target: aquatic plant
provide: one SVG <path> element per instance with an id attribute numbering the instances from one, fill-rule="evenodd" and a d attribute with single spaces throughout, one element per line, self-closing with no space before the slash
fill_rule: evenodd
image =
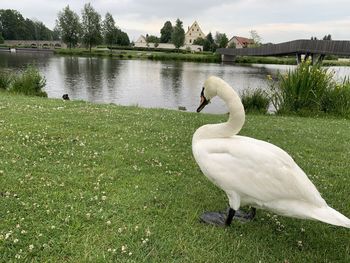
<path id="1" fill-rule="evenodd" d="M 15 76 L 11 82 L 9 89 L 8 89 L 10 92 L 23 94 L 43 97 L 47 97 L 47 93 L 42 90 L 45 86 L 46 85 L 46 81 L 45 77 L 41 76 L 40 71 L 39 73 L 38 69 L 31 65 L 29 65 L 25 70 L 24 72 L 16 76 Z"/>
<path id="2" fill-rule="evenodd" d="M 267 113 L 270 102 L 270 100 L 267 92 L 263 90 L 259 89 L 253 89 L 255 90 L 248 89 L 244 91 L 243 90 L 241 97 L 242 103 L 244 107 L 246 113 Z"/>

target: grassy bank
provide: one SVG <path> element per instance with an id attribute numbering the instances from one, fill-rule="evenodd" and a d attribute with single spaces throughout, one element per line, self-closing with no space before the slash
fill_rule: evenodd
<path id="1" fill-rule="evenodd" d="M 56 49 L 55 54 L 65 55 L 86 56 L 105 56 L 112 57 L 120 59 L 140 59 L 163 60 L 177 60 L 181 61 L 204 62 L 212 62 L 217 63 L 221 62 L 221 56 L 218 54 L 213 54 L 209 52 L 195 53 L 187 53 L 183 51 L 179 53 L 174 52 L 135 50 L 130 49 L 126 50 L 120 49 L 111 50 L 101 49 L 92 49 L 91 54 L 88 49 L 80 48 L 75 48 L 73 49 Z M 245 56 L 237 57 L 235 63 L 240 64 L 275 64 L 296 65 L 296 59 L 293 57 L 263 57 Z M 329 60 L 324 60 L 323 63 L 324 66 L 350 66 L 350 62 L 345 61 Z"/>
<path id="2" fill-rule="evenodd" d="M 224 209 L 227 204 L 226 196 L 201 174 L 192 156 L 191 149 L 192 134 L 200 125 L 224 121 L 227 116 L 190 113 L 175 111 L 93 104 L 82 102 L 52 100 L 0 93 L 0 262 L 218 262 L 350 262 L 349 229 L 339 228 L 322 223 L 281 217 L 259 210 L 255 221 L 245 224 L 235 222 L 230 228 L 224 229 L 204 225 L 198 222 L 198 217 L 203 211 Z M 349 160 L 350 136 L 350 124 L 349 120 L 249 115 L 241 134 L 269 141 L 287 150 L 306 172 L 331 206 L 349 216 L 350 166 Z"/>
<path id="3" fill-rule="evenodd" d="M 204 62 L 215 62 L 217 63 L 221 61 L 220 55 L 209 53 L 184 53 L 153 51 L 126 50 L 113 50 L 97 49 L 93 49 L 90 54 L 89 50 L 85 49 L 75 48 L 77 49 L 59 49 L 55 50 L 55 54 L 66 55 L 91 56 L 106 56 L 115 58 L 120 59 L 139 59 L 162 60 L 177 60 L 181 61 Z"/>

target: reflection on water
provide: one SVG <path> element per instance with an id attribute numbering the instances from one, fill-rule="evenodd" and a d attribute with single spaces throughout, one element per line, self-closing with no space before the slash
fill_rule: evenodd
<path id="1" fill-rule="evenodd" d="M 49 96 L 53 98 L 61 98 L 62 94 L 67 93 L 71 99 L 80 99 L 100 103 L 112 103 L 124 105 L 138 105 L 144 107 L 155 107 L 176 109 L 180 106 L 186 107 L 190 111 L 195 111 L 199 102 L 199 96 L 203 83 L 208 76 L 213 75 L 221 77 L 239 92 L 249 88 L 267 88 L 266 74 L 276 75 L 278 71 L 284 72 L 294 66 L 278 65 L 255 65 L 247 66 L 181 62 L 166 62 L 142 60 L 120 60 L 109 58 L 94 58 L 59 56 L 47 54 L 25 53 L 10 53 L 0 52 L 0 67 L 17 70 L 22 69 L 28 64 L 35 64 L 46 78 L 47 82 L 45 89 Z M 220 99 L 214 99 L 213 103 L 207 106 L 204 111 L 214 113 L 224 113 L 228 110 Z M 350 67 L 333 67 L 337 80 L 350 75 Z"/>

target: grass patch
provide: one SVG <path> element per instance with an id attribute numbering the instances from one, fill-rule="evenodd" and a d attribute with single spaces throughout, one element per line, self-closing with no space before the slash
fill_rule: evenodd
<path id="1" fill-rule="evenodd" d="M 322 223 L 281 217 L 259 210 L 255 221 L 247 224 L 234 223 L 227 229 L 212 227 L 199 223 L 198 218 L 203 211 L 220 210 L 227 206 L 226 195 L 204 177 L 192 157 L 191 146 L 192 135 L 197 128 L 206 123 L 213 123 L 225 121 L 228 116 L 190 113 L 176 111 L 92 104 L 79 101 L 50 100 L 36 97 L 28 97 L 2 92 L 0 96 L 0 262 L 70 262 L 340 262 L 350 262 L 349 229 L 335 227 Z M 271 142 L 287 150 L 305 171 L 331 206 L 349 216 L 350 166 L 349 160 L 350 136 L 350 121 L 341 119 L 248 115 L 242 134 Z"/>

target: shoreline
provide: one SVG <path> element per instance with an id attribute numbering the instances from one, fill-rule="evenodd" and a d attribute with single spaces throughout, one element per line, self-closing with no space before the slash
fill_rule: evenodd
<path id="1" fill-rule="evenodd" d="M 113 49 L 92 49 L 91 53 L 88 49 L 80 48 L 68 49 L 48 49 L 26 48 L 20 48 L 0 47 L 0 52 L 19 53 L 42 53 L 66 56 L 98 57 L 109 57 L 115 59 L 147 60 L 170 61 L 178 61 L 204 63 L 223 63 L 220 55 L 216 53 L 206 52 L 195 53 L 185 52 L 177 52 L 153 50 Z M 294 57 L 289 56 L 283 57 L 275 57 L 269 56 L 265 57 L 249 56 L 242 56 L 237 58 L 235 62 L 226 63 L 229 64 L 246 65 L 255 64 L 296 65 L 296 61 Z M 341 61 L 336 58 L 322 61 L 322 66 L 336 66 L 345 67 L 350 66 L 350 61 Z"/>

